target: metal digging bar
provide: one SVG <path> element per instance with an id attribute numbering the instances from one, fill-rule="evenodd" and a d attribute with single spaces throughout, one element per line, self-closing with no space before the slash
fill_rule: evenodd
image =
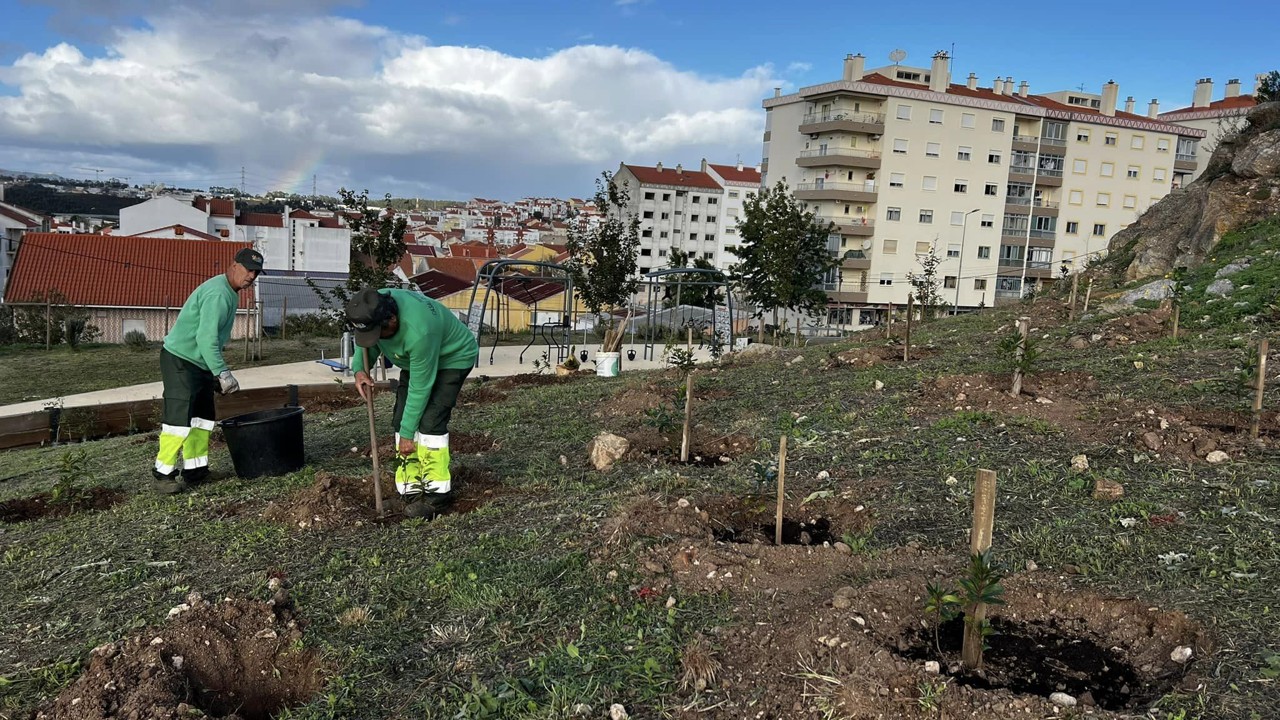
<path id="1" fill-rule="evenodd" d="M 539 329 L 549 348 L 555 346 L 557 350 L 557 362 L 563 362 L 568 352 L 575 315 L 573 300 L 573 281 L 569 270 L 563 265 L 556 263 L 509 259 L 495 259 L 485 263 L 478 271 L 468 306 L 467 323 L 477 341 L 481 340 L 485 314 L 489 308 L 491 295 L 498 294 L 493 305 L 495 315 L 493 319 L 494 337 L 489 359 L 490 365 L 494 364 L 499 338 L 499 309 L 505 298 L 509 308 L 512 298 L 508 291 L 512 287 L 537 281 L 560 284 L 564 289 L 562 295 L 563 300 L 562 319 L 560 323 L 542 324 Z M 536 341 L 532 320 L 536 312 L 536 300 L 529 304 L 530 310 L 531 340 L 520 353 L 519 359 L 522 364 L 524 354 Z M 516 271 L 517 268 L 540 268 L 539 275 L 529 275 Z M 480 305 L 476 305 L 476 296 L 483 284 L 484 290 Z M 546 270 L 559 273 L 559 277 L 546 274 Z M 557 339 L 557 331 L 563 334 Z M 550 329 L 550 336 L 545 332 Z"/>
<path id="2" fill-rule="evenodd" d="M 717 287 L 722 289 L 725 298 L 726 308 L 722 318 L 718 304 L 710 308 L 713 332 L 719 331 L 726 337 L 727 348 L 732 348 L 734 342 L 733 319 L 733 299 L 730 281 L 722 271 L 714 269 L 686 268 L 669 268 L 653 271 L 644 275 L 642 281 L 646 288 L 646 326 L 644 335 L 645 341 L 643 356 L 646 360 L 653 360 L 657 334 L 658 308 L 654 307 L 662 301 L 659 291 L 674 285 L 682 287 Z M 667 277 L 672 275 L 684 276 L 673 282 Z M 675 307 L 673 314 L 683 311 L 679 307 Z"/>

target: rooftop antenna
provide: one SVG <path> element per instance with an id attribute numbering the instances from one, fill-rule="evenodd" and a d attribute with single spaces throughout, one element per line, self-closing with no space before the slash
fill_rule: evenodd
<path id="1" fill-rule="evenodd" d="M 894 64 L 896 66 L 907 57 L 907 52 L 901 49 L 895 49 L 889 53 L 888 57 Z"/>
<path id="2" fill-rule="evenodd" d="M 1084 93 L 1086 88 L 1085 84 L 1081 83 L 1081 84 L 1077 86 L 1078 90 L 1083 93 L 1083 91 Z"/>

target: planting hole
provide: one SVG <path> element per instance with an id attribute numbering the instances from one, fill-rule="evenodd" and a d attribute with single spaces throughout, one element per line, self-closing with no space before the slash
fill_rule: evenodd
<path id="1" fill-rule="evenodd" d="M 809 521 L 798 521 L 784 517 L 782 525 L 782 545 L 820 545 L 838 540 L 832 533 L 829 519 L 821 518 Z M 763 523 L 742 528 L 727 526 L 716 529 L 713 534 L 716 541 L 749 544 L 756 543 L 773 544 L 776 531 L 776 523 Z"/>

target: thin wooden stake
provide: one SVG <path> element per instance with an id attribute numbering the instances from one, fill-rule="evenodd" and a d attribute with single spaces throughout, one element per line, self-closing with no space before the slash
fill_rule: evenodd
<path id="1" fill-rule="evenodd" d="M 693 371 L 691 370 L 686 377 L 685 389 L 686 397 L 681 449 L 681 462 L 687 463 L 689 459 L 691 432 L 691 423 L 693 388 Z"/>
<path id="2" fill-rule="evenodd" d="M 1180 304 L 1176 302 L 1173 307 L 1172 330 L 1172 336 L 1174 340 L 1178 339 L 1180 316 Z"/>
<path id="3" fill-rule="evenodd" d="M 1253 406 L 1253 414 L 1251 428 L 1251 438 L 1255 439 L 1259 437 L 1260 429 L 1261 413 L 1266 381 L 1266 368 L 1269 345 L 1268 339 L 1264 338 L 1260 340 L 1257 368 L 1256 391 Z"/>
<path id="4" fill-rule="evenodd" d="M 996 472 L 980 468 L 974 488 L 973 515 L 970 543 L 970 555 L 985 553 L 991 546 L 994 523 L 994 513 L 996 494 Z M 976 669 L 982 666 L 983 643 L 982 626 L 986 616 L 987 606 L 983 603 L 976 603 L 972 609 L 972 615 L 965 620 L 962 650 L 962 663 L 966 668 Z"/>
<path id="5" fill-rule="evenodd" d="M 51 294 L 46 293 L 46 350 L 51 349 Z"/>
<path id="6" fill-rule="evenodd" d="M 1018 320 L 1018 330 L 1021 337 L 1016 352 L 1016 362 L 1010 394 L 1015 397 L 1020 396 L 1023 379 L 1022 360 L 1025 354 L 1027 341 L 1029 332 L 1029 318 L 1023 317 Z"/>
<path id="7" fill-rule="evenodd" d="M 1081 314 L 1087 314 L 1089 306 L 1091 293 L 1093 282 L 1093 278 L 1090 278 L 1086 291 L 1083 308 L 1082 309 Z"/>
<path id="8" fill-rule="evenodd" d="M 687 329 L 687 341 L 686 348 L 687 352 L 691 353 L 692 349 L 692 339 L 693 329 L 691 325 Z"/>
<path id="9" fill-rule="evenodd" d="M 787 436 L 783 435 L 780 440 L 779 451 L 778 480 L 775 531 L 775 546 L 781 546 L 782 542 L 783 512 L 785 493 L 785 470 L 787 451 Z"/>
<path id="10" fill-rule="evenodd" d="M 375 503 L 375 508 L 379 518 L 384 518 L 384 511 L 381 487 L 381 474 L 374 414 L 373 391 L 371 387 L 366 394 L 366 406 L 368 418 L 370 440 L 373 469 L 373 479 Z M 361 348 L 363 355 L 363 364 L 365 371 L 369 373 L 369 357 L 368 348 Z"/>
<path id="11" fill-rule="evenodd" d="M 1075 317 L 1076 303 L 1077 294 L 1079 281 L 1079 277 L 1078 273 L 1073 273 L 1072 278 L 1072 284 L 1069 302 L 1069 320 L 1074 321 Z"/>
<path id="12" fill-rule="evenodd" d="M 903 354 L 903 362 L 909 361 L 910 354 L 911 336 L 912 318 L 914 310 L 914 296 L 910 293 L 908 296 L 905 336 Z"/>
<path id="13" fill-rule="evenodd" d="M 892 333 L 892 329 L 894 310 L 894 306 L 892 302 L 887 303 L 887 316 L 885 333 L 884 335 L 886 339 L 890 337 Z"/>
<path id="14" fill-rule="evenodd" d="M 287 296 L 282 296 L 282 314 L 280 330 L 281 339 L 287 339 L 287 311 L 288 305 Z"/>

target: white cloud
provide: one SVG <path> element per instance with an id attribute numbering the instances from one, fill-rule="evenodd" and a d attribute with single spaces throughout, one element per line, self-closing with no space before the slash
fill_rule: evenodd
<path id="1" fill-rule="evenodd" d="M 147 28 L 117 30 L 105 56 L 91 57 L 66 42 L 0 67 L 0 82 L 17 89 L 16 96 L 0 96 L 0 166 L 12 165 L 6 146 L 55 157 L 68 151 L 121 157 L 135 168 L 196 166 L 221 177 L 246 164 L 258 178 L 286 178 L 321 156 L 323 180 L 361 184 L 387 182 L 391 191 L 448 191 L 469 194 L 584 194 L 592 176 L 623 161 L 695 164 L 703 155 L 713 161 L 758 157 L 764 117 L 758 103 L 777 82 L 768 66 L 748 69 L 738 77 L 713 78 L 682 70 L 646 52 L 614 47 L 576 46 L 535 58 L 514 57 L 492 49 L 430 45 L 429 40 L 335 16 L 302 14 L 285 23 L 279 15 L 236 16 L 190 7 L 149 15 Z"/>

